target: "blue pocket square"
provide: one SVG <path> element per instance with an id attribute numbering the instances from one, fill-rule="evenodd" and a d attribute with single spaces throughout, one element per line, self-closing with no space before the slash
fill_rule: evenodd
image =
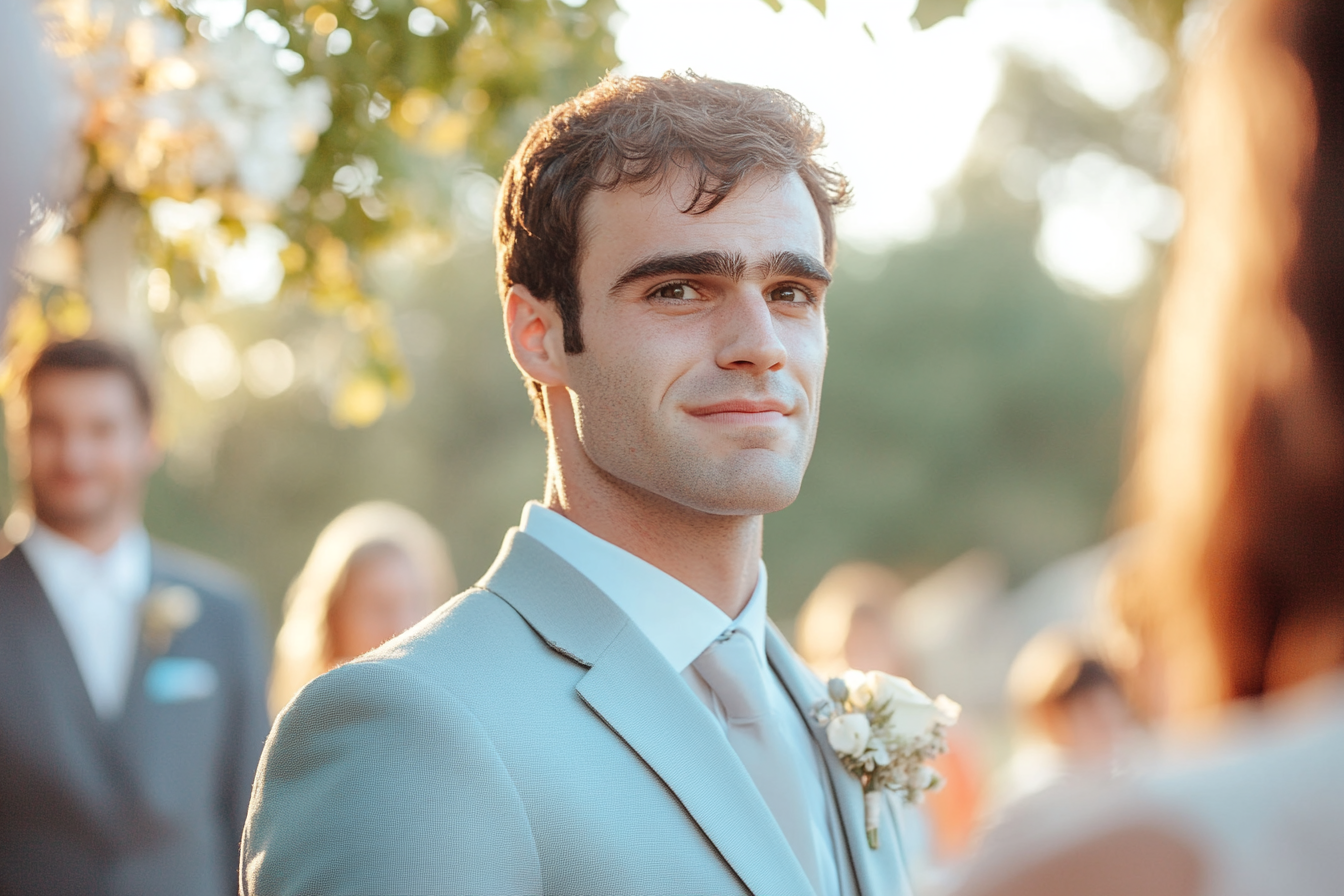
<path id="1" fill-rule="evenodd" d="M 218 674 L 214 666 L 206 660 L 189 657 L 161 657 L 150 664 L 145 677 L 145 689 L 150 700 L 157 703 L 174 703 L 202 699 L 212 695 L 218 687 Z"/>

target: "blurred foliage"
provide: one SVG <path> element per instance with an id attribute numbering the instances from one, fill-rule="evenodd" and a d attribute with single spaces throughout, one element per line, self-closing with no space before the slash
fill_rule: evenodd
<path id="1" fill-rule="evenodd" d="M 1152 33 L 1171 42 L 1174 38 L 1186 12 L 1189 0 L 1132 0 L 1137 18 L 1148 26 Z"/>
<path id="2" fill-rule="evenodd" d="M 1169 42 L 1173 39 L 1185 13 L 1187 0 L 1132 0 L 1131 4 L 1120 0 L 1124 11 L 1133 13 L 1139 20 L 1149 27 L 1151 33 Z M 919 0 L 911 17 L 921 28 L 928 28 L 947 18 L 964 14 L 970 0 Z M 826 0 L 807 0 L 824 15 L 826 11 Z M 781 0 L 762 0 L 777 12 L 783 9 Z"/>
<path id="3" fill-rule="evenodd" d="M 395 399 L 408 397 L 406 375 L 385 309 L 369 300 L 362 261 L 397 240 L 415 261 L 439 254 L 454 238 L 451 210 L 457 199 L 450 174 L 475 165 L 492 174 L 498 173 L 529 125 L 549 107 L 587 87 L 618 62 L 606 23 L 616 9 L 614 0 L 592 0 L 579 9 L 553 0 L 392 0 L 316 3 L 306 0 L 252 0 L 251 5 L 287 28 L 290 46 L 303 50 L 312 70 L 332 85 L 332 124 L 319 140 L 299 186 L 282 211 L 282 226 L 294 244 L 304 246 L 307 263 L 291 278 L 318 310 L 343 314 L 355 330 L 368 332 L 367 350 L 344 388 L 333 393 L 332 406 L 336 420 L 367 426 L 384 409 L 383 388 Z M 333 56 L 329 46 L 340 30 L 348 33 L 349 50 Z"/>
<path id="4" fill-rule="evenodd" d="M 51 44 L 70 63 L 79 93 L 82 146 L 68 173 L 70 200 L 50 203 L 23 260 L 25 291 L 8 334 L 8 384 L 47 335 L 79 336 L 92 326 L 130 341 L 165 369 L 170 438 L 205 469 L 217 437 L 249 401 L 241 388 L 266 398 L 299 383 L 316 391 L 336 424 L 368 425 L 411 392 L 411 383 L 391 321 L 396 297 L 372 290 L 368 272 L 384 254 L 401 264 L 432 263 L 450 250 L 470 171 L 497 172 L 530 123 L 550 106 L 594 82 L 617 62 L 608 22 L 616 8 L 614 0 L 589 0 L 579 8 L 554 0 L 149 0 L 40 0 Z"/>
<path id="5" fill-rule="evenodd" d="M 321 137 L 306 168 L 298 195 L 288 202 L 281 218 L 290 236 L 320 258 L 327 240 L 335 238 L 354 251 L 371 250 L 410 227 L 433 225 L 450 232 L 452 223 L 443 213 L 451 198 L 435 179 L 433 160 L 463 154 L 492 174 L 499 172 L 528 126 L 550 106 L 588 86 L 617 63 L 612 38 L 605 24 L 616 8 L 613 0 L 593 0 L 578 8 L 544 0 L 424 0 L 387 0 L 324 4 L 301 0 L 253 0 L 252 5 L 283 25 L 289 34 L 288 45 L 304 51 L 312 70 L 332 85 L 332 125 Z M 342 201 L 340 170 L 367 159 L 380 181 L 370 187 L 373 203 Z M 331 38 L 344 29 L 351 47 L 337 56 L 328 51 Z M 319 288 L 313 301 L 341 307 L 342 297 Z"/>
<path id="6" fill-rule="evenodd" d="M 913 20 L 919 24 L 921 28 L 928 28 L 948 17 L 963 14 L 967 5 L 967 0 L 919 0 L 912 16 Z"/>

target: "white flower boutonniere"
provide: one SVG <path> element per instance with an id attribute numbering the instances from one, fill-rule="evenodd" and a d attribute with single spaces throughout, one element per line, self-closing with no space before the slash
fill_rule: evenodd
<path id="1" fill-rule="evenodd" d="M 182 585 L 171 585 L 154 590 L 145 598 L 142 611 L 142 630 L 144 641 L 152 652 L 161 653 L 166 651 L 179 631 L 189 627 L 197 621 L 201 612 L 201 601 L 199 596 L 192 588 Z"/>
<path id="2" fill-rule="evenodd" d="M 819 701 L 813 708 L 813 718 L 826 729 L 828 742 L 845 768 L 861 782 L 865 797 L 865 827 L 870 848 L 877 849 L 882 791 L 888 790 L 900 793 L 906 803 L 919 803 L 926 792 L 937 790 L 945 783 L 927 764 L 947 750 L 946 729 L 957 722 L 962 708 L 944 695 L 931 699 L 906 679 L 879 672 L 862 673 L 852 669 L 842 678 L 832 679 L 828 685 L 829 700 Z"/>

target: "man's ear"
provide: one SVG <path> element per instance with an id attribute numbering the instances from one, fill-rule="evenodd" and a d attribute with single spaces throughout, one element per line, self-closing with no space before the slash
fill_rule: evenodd
<path id="1" fill-rule="evenodd" d="M 522 373 L 529 378 L 546 386 L 565 386 L 567 378 L 566 356 L 564 350 L 563 326 L 555 302 L 537 299 L 526 286 L 514 284 L 505 298 L 504 307 L 505 329 L 511 357 Z"/>

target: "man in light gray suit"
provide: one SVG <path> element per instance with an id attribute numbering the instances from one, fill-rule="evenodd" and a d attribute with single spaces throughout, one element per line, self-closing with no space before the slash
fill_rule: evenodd
<path id="1" fill-rule="evenodd" d="M 26 539 L 0 562 L 0 896 L 156 896 L 224 896 L 235 891 L 239 845 L 251 783 L 268 727 L 265 699 L 266 665 L 250 595 L 238 578 L 219 564 L 150 538 L 140 520 L 145 485 L 160 456 L 152 433 L 153 403 L 148 385 L 128 351 L 97 339 L 49 345 L 35 360 L 24 384 L 29 414 L 24 432 L 35 521 Z"/>
<path id="2" fill-rule="evenodd" d="M 485 578 L 406 635 L 312 683 L 282 712 L 267 744 L 250 805 L 241 872 L 244 894 L 467 894 L 891 896 L 908 891 L 895 809 L 885 805 L 879 848 L 867 846 L 861 785 L 843 770 L 808 710 L 826 694 L 767 619 L 761 516 L 794 500 L 813 446 L 826 352 L 824 301 L 834 249 L 834 209 L 846 199 L 846 182 L 814 160 L 822 134 L 806 110 L 783 93 L 689 76 L 607 79 L 536 123 L 505 170 L 495 229 L 507 340 L 550 442 L 545 500 L 529 504 Z"/>

